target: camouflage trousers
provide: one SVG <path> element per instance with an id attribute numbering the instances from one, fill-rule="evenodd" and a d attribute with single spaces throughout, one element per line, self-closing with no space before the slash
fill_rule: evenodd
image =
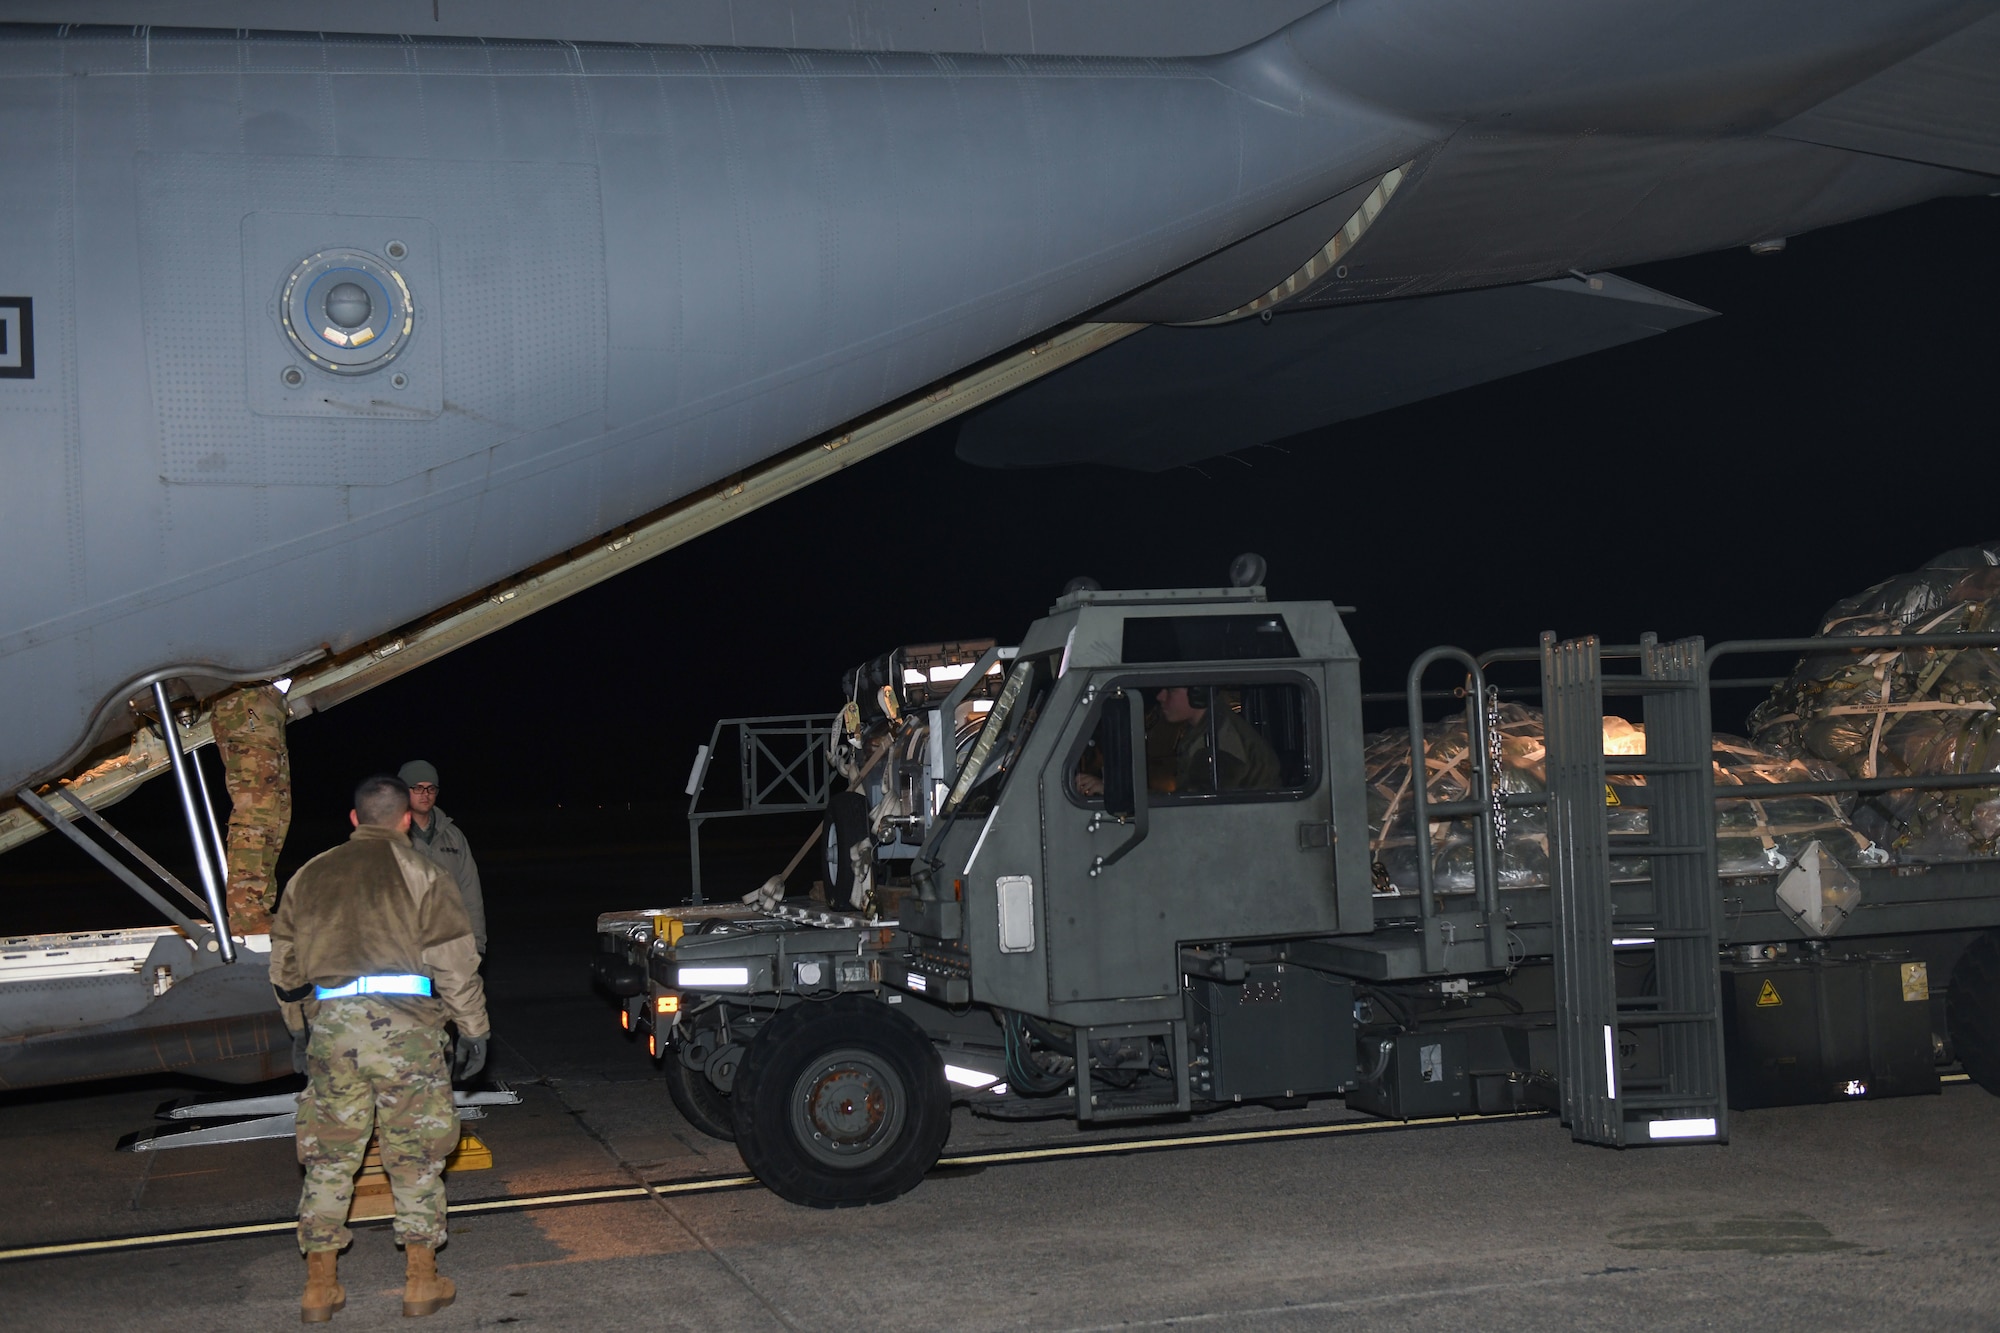
<path id="1" fill-rule="evenodd" d="M 346 1223 L 356 1176 L 372 1133 L 379 1137 L 383 1168 L 390 1181 L 395 1202 L 394 1233 L 399 1244 L 414 1241 L 440 1246 L 446 1240 L 446 1198 L 443 1178 L 444 1161 L 459 1140 L 442 1028 L 414 1024 L 389 999 L 359 997 L 319 1003 L 308 1046 L 308 1082 L 297 1117 L 297 1157 L 304 1169 L 297 1235 L 302 1252 L 343 1249 L 352 1238 Z"/>
<path id="2" fill-rule="evenodd" d="M 227 836 L 227 908 L 233 934 L 267 933 L 276 895 L 276 867 L 291 818 L 291 784 L 285 735 L 286 709 L 284 697 L 271 685 L 237 688 L 217 698 L 212 706 L 211 724 L 232 805 Z"/>

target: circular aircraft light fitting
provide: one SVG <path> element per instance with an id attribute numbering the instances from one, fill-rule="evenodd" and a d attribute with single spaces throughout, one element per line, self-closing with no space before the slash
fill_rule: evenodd
<path id="1" fill-rule="evenodd" d="M 286 279 L 279 309 L 287 337 L 316 367 L 338 374 L 361 374 L 378 369 L 399 355 L 413 329 L 414 313 L 409 288 L 400 274 L 386 261 L 362 250 L 325 250 L 305 258 Z"/>
<path id="2" fill-rule="evenodd" d="M 391 240 L 385 247 L 385 253 L 392 261 L 399 261 L 407 257 L 407 248 L 403 242 L 396 240 Z"/>
<path id="3" fill-rule="evenodd" d="M 372 314 L 373 304 L 363 288 L 353 282 L 342 282 L 331 289 L 326 296 L 326 310 L 329 320 L 343 330 L 353 330 L 366 323 Z"/>
<path id="4" fill-rule="evenodd" d="M 287 387 L 296 388 L 302 385 L 304 381 L 304 374 L 297 366 L 287 366 L 281 373 L 281 380 Z"/>

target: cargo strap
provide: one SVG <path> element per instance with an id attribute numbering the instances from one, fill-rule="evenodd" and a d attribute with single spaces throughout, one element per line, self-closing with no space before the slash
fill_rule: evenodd
<path id="1" fill-rule="evenodd" d="M 370 995 L 431 996 L 433 992 L 431 979 L 419 974 L 362 976 L 341 987 L 315 986 L 314 997 L 322 1001 L 333 999 Z"/>

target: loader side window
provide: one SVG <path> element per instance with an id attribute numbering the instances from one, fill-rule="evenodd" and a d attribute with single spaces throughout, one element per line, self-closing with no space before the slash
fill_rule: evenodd
<path id="1" fill-rule="evenodd" d="M 1138 680 L 1120 683 L 1127 689 L 1139 688 L 1148 700 L 1144 743 L 1149 804 L 1155 807 L 1185 803 L 1259 799 L 1295 799 L 1317 786 L 1312 739 L 1315 725 L 1314 699 L 1309 684 L 1298 677 L 1246 680 Z M 1081 805 L 1104 806 L 1108 786 L 1114 799 L 1121 795 L 1118 769 L 1130 763 L 1129 711 L 1101 702 L 1070 766 L 1070 795 Z"/>

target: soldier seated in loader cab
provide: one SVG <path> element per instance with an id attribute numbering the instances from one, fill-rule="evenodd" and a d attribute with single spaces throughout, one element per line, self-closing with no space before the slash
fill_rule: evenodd
<path id="1" fill-rule="evenodd" d="M 1149 791 L 1160 794 L 1269 790 L 1282 786 L 1280 760 L 1271 743 L 1233 708 L 1215 704 L 1215 687 L 1198 685 L 1159 688 L 1147 716 L 1146 743 Z M 1086 748 L 1074 782 L 1078 793 L 1089 798 L 1102 795 L 1101 757 L 1096 745 Z"/>
<path id="2" fill-rule="evenodd" d="M 1272 789 L 1281 785 L 1278 755 L 1264 736 L 1230 707 L 1214 707 L 1213 687 L 1195 685 L 1163 687 L 1155 697 L 1163 720 L 1182 727 L 1175 747 L 1174 790 L 1181 793 Z"/>

